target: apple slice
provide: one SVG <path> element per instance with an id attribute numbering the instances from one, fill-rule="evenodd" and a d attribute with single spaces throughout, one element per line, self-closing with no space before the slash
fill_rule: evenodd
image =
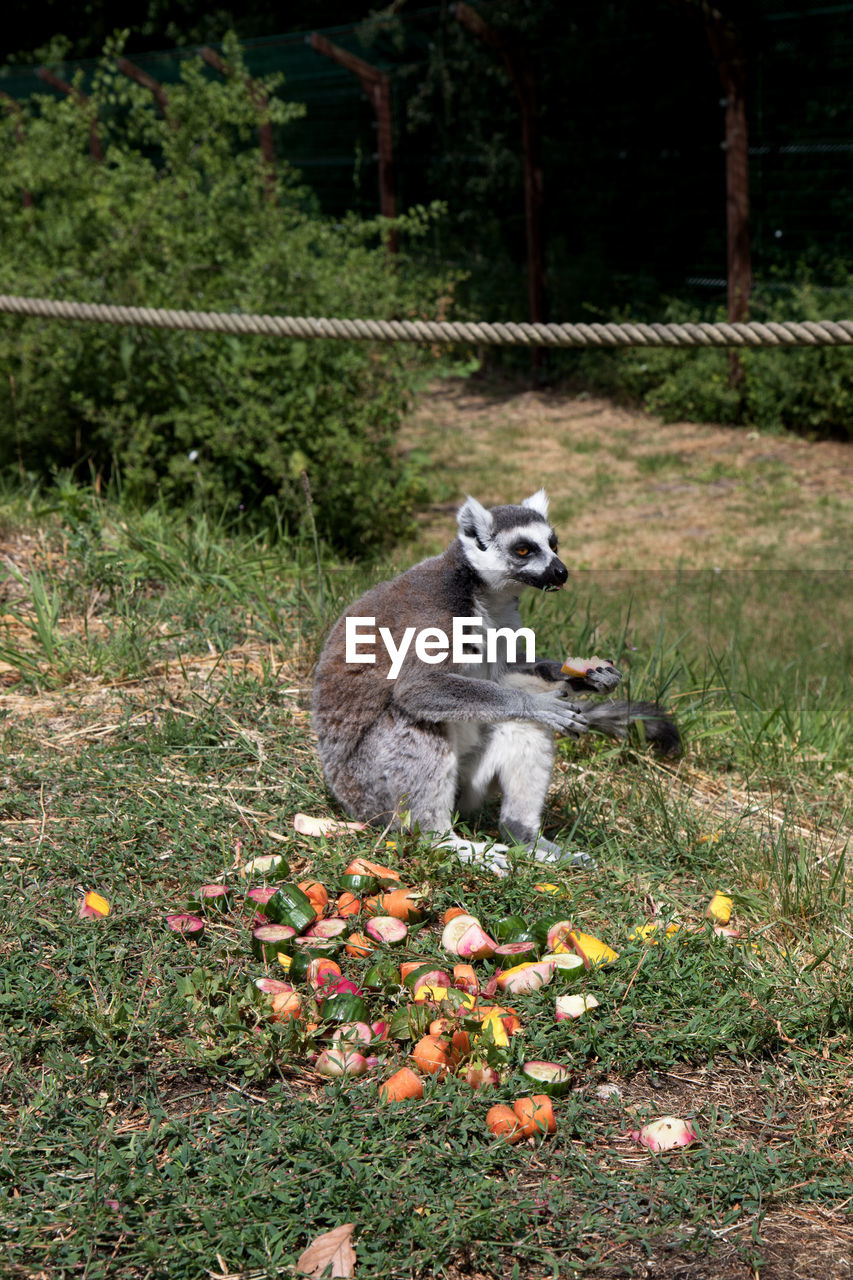
<path id="1" fill-rule="evenodd" d="M 698 1139 L 698 1135 L 690 1123 L 676 1117 L 666 1116 L 643 1125 L 641 1129 L 631 1131 L 629 1135 L 632 1139 L 647 1147 L 652 1152 L 661 1152 L 689 1146 Z"/>
<path id="2" fill-rule="evenodd" d="M 582 959 L 586 967 L 595 967 L 609 963 L 617 959 L 619 955 L 605 943 L 588 934 L 571 932 L 566 940 Z"/>
<path id="3" fill-rule="evenodd" d="M 481 924 L 475 917 L 468 915 L 460 915 L 453 918 L 445 927 L 442 934 L 442 945 L 445 950 L 464 959 L 480 959 L 489 958 L 494 955 L 497 944 L 482 928 Z"/>
<path id="4" fill-rule="evenodd" d="M 594 995 L 571 994 L 556 998 L 556 1020 L 575 1019 L 581 1017 L 588 1010 L 599 1007 L 599 1002 Z"/>
<path id="5" fill-rule="evenodd" d="M 316 817 L 309 815 L 298 813 L 294 816 L 293 825 L 295 830 L 301 834 L 314 837 L 322 837 L 337 832 L 365 830 L 367 824 L 363 822 L 343 821 L 328 817 Z"/>
<path id="6" fill-rule="evenodd" d="M 538 990 L 553 979 L 555 967 L 551 962 L 540 961 L 520 964 L 508 970 L 502 971 L 497 975 L 497 985 L 500 991 L 515 995 L 524 994 L 529 994 Z"/>

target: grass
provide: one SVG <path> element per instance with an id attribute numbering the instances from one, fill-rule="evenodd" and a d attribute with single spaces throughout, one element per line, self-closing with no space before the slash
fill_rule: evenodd
<path id="1" fill-rule="evenodd" d="M 395 1276 L 629 1276 L 770 1275 L 833 1274 L 849 1252 L 853 950 L 847 905 L 851 731 L 850 600 L 840 573 L 588 573 L 562 596 L 537 598 L 529 608 L 543 652 L 610 652 L 623 663 L 632 696 L 661 697 L 675 708 L 690 744 L 684 761 L 662 764 L 637 747 L 594 741 L 562 745 L 548 828 L 596 855 L 597 872 L 549 874 L 561 897 L 535 891 L 543 872 L 520 861 L 506 882 L 457 867 L 408 838 L 378 852 L 428 888 L 431 917 L 412 937 L 408 953 L 440 955 L 433 920 L 459 901 L 486 923 L 515 910 L 529 919 L 564 917 L 613 945 L 620 959 L 584 979 L 601 1006 L 575 1024 L 553 1021 L 553 987 L 517 1000 L 525 1030 L 506 1051 L 490 1050 L 506 1076 L 496 1095 L 474 1094 L 456 1078 L 428 1081 L 424 1102 L 382 1106 L 375 1090 L 391 1063 L 359 1082 L 325 1083 L 310 1070 L 304 1030 L 272 1023 L 251 982 L 264 968 L 250 956 L 243 906 L 211 923 L 198 946 L 170 934 L 162 923 L 205 880 L 237 881 L 235 863 L 266 851 L 286 852 L 296 877 L 309 873 L 332 887 L 352 856 L 373 854 L 376 836 L 358 832 L 314 842 L 292 831 L 294 812 L 334 813 L 316 764 L 306 709 L 312 663 L 326 626 L 367 580 L 380 574 L 324 563 L 318 578 L 314 547 L 244 535 L 202 517 L 126 511 L 65 487 L 49 501 L 9 494 L 2 519 L 4 564 L 0 666 L 3 745 L 0 836 L 7 928 L 0 944 L 0 1228 L 9 1278 L 267 1276 L 289 1273 L 304 1246 L 323 1231 L 354 1221 L 358 1280 Z M 517 1068 L 531 1056 L 570 1064 L 576 1089 L 560 1101 L 555 1138 L 508 1147 L 488 1138 L 484 1114 L 493 1101 L 525 1093 Z M 648 918 L 700 925 L 714 889 L 730 891 L 744 939 L 726 943 L 705 927 L 655 948 L 628 938 Z M 625 1136 L 643 1120 L 664 1113 L 694 1118 L 702 1141 L 685 1153 L 654 1158 Z M 113 905 L 106 920 L 78 919 L 82 890 L 100 890 Z M 405 1002 L 394 988 L 370 998 L 375 1017 Z"/>

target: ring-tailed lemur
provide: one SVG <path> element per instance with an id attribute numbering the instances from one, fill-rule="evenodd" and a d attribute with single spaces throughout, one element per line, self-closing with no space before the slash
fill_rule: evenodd
<path id="1" fill-rule="evenodd" d="M 519 597 L 524 588 L 555 589 L 565 584 L 569 572 L 557 556 L 557 540 L 547 518 L 548 498 L 542 489 L 519 505 L 487 509 L 470 496 L 458 511 L 459 536 L 442 555 L 425 560 L 394 579 L 375 586 L 345 611 L 330 633 L 316 668 L 312 710 L 322 766 L 331 790 L 351 816 L 373 823 L 416 826 L 467 861 L 479 861 L 501 874 L 507 869 L 506 844 L 474 844 L 453 834 L 453 813 L 472 814 L 495 789 L 501 792 L 500 829 L 504 840 L 527 846 L 539 861 L 559 861 L 565 851 L 540 835 L 540 826 L 553 766 L 555 731 L 575 736 L 589 729 L 623 738 L 632 720 L 643 720 L 646 737 L 670 753 L 680 748 L 678 728 L 657 706 L 643 703 L 568 701 L 569 690 L 608 691 L 621 677 L 613 666 L 601 667 L 580 679 L 563 677 L 559 661 L 518 662 L 500 629 L 520 630 Z M 479 629 L 467 624 L 466 648 L 437 657 L 439 632 L 450 637 L 456 619 L 481 619 Z M 384 641 L 370 655 L 347 644 L 379 632 Z M 430 633 L 415 653 L 411 638 L 426 629 Z M 491 630 L 492 654 L 483 643 Z M 577 854 L 572 861 L 590 862 L 586 855 Z"/>

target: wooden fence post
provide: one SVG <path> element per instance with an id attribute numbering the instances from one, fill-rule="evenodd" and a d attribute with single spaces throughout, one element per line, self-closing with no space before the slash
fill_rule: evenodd
<path id="1" fill-rule="evenodd" d="M 307 42 L 318 52 L 348 69 L 359 78 L 363 89 L 376 112 L 377 126 L 380 211 L 384 217 L 392 218 L 396 217 L 396 203 L 393 178 L 393 142 L 391 94 L 389 77 L 383 72 L 355 55 L 335 45 L 317 32 L 312 32 Z M 396 230 L 392 229 L 389 236 L 388 249 L 393 254 L 397 252 L 398 246 Z"/>
<path id="2" fill-rule="evenodd" d="M 37 76 L 52 87 L 73 98 L 78 105 L 85 109 L 90 105 L 90 100 L 86 94 L 55 74 L 46 67 L 42 66 L 36 70 Z M 99 134 L 96 115 L 90 114 L 90 137 L 89 148 L 91 156 L 98 161 L 103 161 L 103 151 Z"/>
<path id="3" fill-rule="evenodd" d="M 708 0 L 680 0 L 681 5 L 702 21 L 721 83 L 725 110 L 725 137 L 723 145 L 726 158 L 727 318 L 732 323 L 748 321 L 752 282 L 749 213 L 749 169 L 746 100 L 746 52 L 744 35 L 734 18 L 724 13 Z M 735 388 L 743 382 L 743 367 L 737 350 L 729 350 L 730 384 Z"/>
<path id="4" fill-rule="evenodd" d="M 258 116 L 258 133 L 263 165 L 263 177 L 267 201 L 275 204 L 275 156 L 272 129 L 268 111 L 269 101 L 265 90 L 250 77 L 246 76 L 246 86 Z M 203 59 L 224 77 L 230 75 L 230 68 L 216 51 L 208 46 L 202 46 L 200 52 Z"/>
<path id="5" fill-rule="evenodd" d="M 151 92 L 160 108 L 164 119 L 169 120 L 168 103 L 168 96 L 162 84 L 124 56 L 120 56 L 117 60 L 117 68 L 124 74 Z"/>
<path id="6" fill-rule="evenodd" d="M 535 77 L 525 52 L 489 26 L 479 14 L 467 4 L 461 2 L 454 5 L 452 11 L 462 26 L 503 59 L 520 105 L 522 132 L 522 153 L 524 174 L 529 320 L 534 323 L 545 323 L 547 311 L 542 222 L 543 200 L 543 175 Z M 534 348 L 534 363 L 539 363 L 544 353 L 541 348 Z"/>
<path id="7" fill-rule="evenodd" d="M 14 98 L 0 90 L 0 99 L 8 113 L 15 118 L 15 133 L 18 144 L 22 145 L 24 141 L 23 120 L 23 113 L 20 105 Z M 29 190 L 23 189 L 21 193 L 21 201 L 23 208 L 33 207 L 33 197 Z"/>

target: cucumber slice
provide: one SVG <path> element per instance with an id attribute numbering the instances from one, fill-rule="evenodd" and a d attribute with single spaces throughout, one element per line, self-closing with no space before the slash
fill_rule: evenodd
<path id="1" fill-rule="evenodd" d="M 366 1002 L 360 997 L 348 992 L 326 996 L 322 1002 L 322 1017 L 324 1021 L 349 1022 L 361 1022 L 368 1021 L 368 1010 Z"/>
<path id="2" fill-rule="evenodd" d="M 535 940 L 539 942 L 540 946 L 550 950 L 548 946 L 548 935 L 549 931 L 555 924 L 559 923 L 559 918 L 553 916 L 536 922 L 530 926 L 530 931 Z"/>
<path id="3" fill-rule="evenodd" d="M 378 891 L 379 883 L 375 876 L 364 874 L 344 874 L 339 878 L 342 888 L 351 892 L 357 897 L 373 894 Z"/>
<path id="4" fill-rule="evenodd" d="M 394 988 L 400 985 L 399 970 L 396 962 L 387 958 L 378 961 L 369 967 L 361 980 L 361 985 L 368 990 L 375 991 Z"/>
<path id="5" fill-rule="evenodd" d="M 255 958 L 266 962 L 274 960 L 280 952 L 289 953 L 292 945 L 292 940 L 295 936 L 295 931 L 291 925 L 267 924 L 253 930 L 251 946 L 252 952 Z"/>
<path id="6" fill-rule="evenodd" d="M 290 867 L 283 855 L 274 853 L 256 857 L 248 860 L 240 869 L 241 878 L 249 879 L 260 878 L 271 880 L 284 880 L 290 873 Z"/>
<path id="7" fill-rule="evenodd" d="M 538 1091 L 554 1096 L 561 1096 L 567 1093 L 571 1087 L 571 1072 L 567 1067 L 553 1062 L 534 1060 L 523 1063 L 521 1070 L 525 1079 L 536 1086 Z"/>
<path id="8" fill-rule="evenodd" d="M 529 932 L 528 927 L 523 918 L 517 915 L 510 915 L 499 918 L 494 924 L 491 935 L 501 944 L 517 941 L 523 935 Z"/>
<path id="9" fill-rule="evenodd" d="M 573 983 L 583 975 L 586 967 L 582 957 L 574 953 L 551 953 L 542 956 L 542 960 L 552 963 L 555 967 L 555 976 L 557 981 L 565 983 L 569 982 Z"/>
<path id="10" fill-rule="evenodd" d="M 279 886 L 266 904 L 265 914 L 271 923 L 291 925 L 297 933 L 301 933 L 315 920 L 316 912 L 307 895 L 296 884 L 288 883 Z"/>
<path id="11" fill-rule="evenodd" d="M 306 980 L 311 961 L 317 958 L 310 949 L 302 948 L 293 952 L 289 958 L 290 962 L 287 968 L 288 979 L 294 982 L 300 982 Z"/>

